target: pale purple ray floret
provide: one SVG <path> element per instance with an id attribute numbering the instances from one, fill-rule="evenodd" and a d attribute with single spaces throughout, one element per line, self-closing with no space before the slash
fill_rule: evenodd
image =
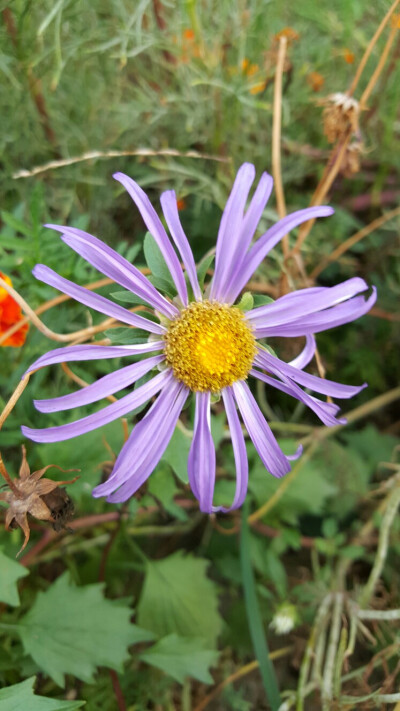
<path id="1" fill-rule="evenodd" d="M 195 399 L 194 431 L 188 459 L 188 475 L 191 488 L 203 512 L 228 511 L 240 507 L 246 495 L 248 479 L 248 461 L 242 422 L 266 468 L 274 477 L 283 477 L 290 469 L 292 460 L 301 455 L 301 447 L 290 457 L 282 452 L 244 377 L 220 388 L 230 432 L 236 469 L 236 490 L 230 507 L 214 506 L 213 499 L 216 475 L 216 454 L 210 426 L 211 390 L 188 387 L 187 382 L 179 378 L 166 357 L 166 336 L 169 328 L 193 302 L 218 304 L 227 309 L 235 303 L 244 287 L 270 251 L 288 232 L 308 220 L 333 214 L 332 207 L 320 206 L 300 210 L 282 219 L 254 241 L 254 236 L 273 187 L 272 178 L 264 172 L 248 204 L 249 193 L 255 178 L 255 166 L 245 163 L 239 170 L 222 216 L 216 244 L 214 276 L 204 292 L 200 286 L 191 248 L 180 221 L 175 191 L 167 191 L 161 195 L 162 210 L 172 241 L 145 193 L 131 178 L 119 172 L 114 176 L 126 189 L 139 209 L 145 224 L 161 252 L 176 287 L 177 296 L 172 303 L 132 264 L 97 238 L 76 228 L 47 225 L 60 233 L 63 241 L 99 271 L 146 302 L 154 310 L 159 321 L 135 313 L 62 277 L 45 265 L 36 265 L 33 272 L 37 279 L 58 289 L 86 306 L 129 326 L 146 331 L 150 336 L 146 342 L 120 346 L 76 345 L 50 351 L 34 362 L 27 372 L 55 363 L 140 356 L 140 360 L 114 370 L 80 391 L 56 398 L 35 401 L 36 408 L 43 413 L 57 412 L 97 402 L 126 388 L 132 390 L 99 411 L 64 425 L 41 429 L 22 428 L 24 435 L 37 442 L 57 442 L 81 435 L 128 414 L 155 397 L 148 411 L 133 428 L 116 461 L 109 480 L 94 489 L 94 497 L 107 496 L 109 502 L 121 502 L 131 497 L 146 480 L 164 455 L 188 396 L 193 392 Z M 244 320 L 255 344 L 254 355 L 247 374 L 305 403 L 325 425 L 332 426 L 346 421 L 337 417 L 339 407 L 310 393 L 345 399 L 353 397 L 367 385 L 348 386 L 315 376 L 304 370 L 313 358 L 316 348 L 314 334 L 352 321 L 367 313 L 377 299 L 375 287 L 367 297 L 368 284 L 356 276 L 334 287 L 312 287 L 290 293 L 272 302 L 247 311 Z M 282 361 L 259 340 L 267 337 L 305 337 L 305 345 L 301 353 L 289 363 Z M 153 371 L 152 377 L 133 389 L 138 380 Z"/>

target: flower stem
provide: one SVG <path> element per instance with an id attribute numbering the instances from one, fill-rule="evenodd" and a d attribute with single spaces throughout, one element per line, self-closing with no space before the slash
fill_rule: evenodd
<path id="1" fill-rule="evenodd" d="M 247 617 L 254 650 L 258 661 L 266 695 L 272 711 L 278 711 L 281 702 L 279 689 L 275 673 L 274 667 L 269 657 L 269 653 L 256 593 L 254 577 L 252 567 L 250 551 L 250 538 L 249 529 L 247 521 L 248 513 L 248 503 L 246 503 L 243 509 L 240 545 L 240 556 L 242 576 L 242 580 Z"/>

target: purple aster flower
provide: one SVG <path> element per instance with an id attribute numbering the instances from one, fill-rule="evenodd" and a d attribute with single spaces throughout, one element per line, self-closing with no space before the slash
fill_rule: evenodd
<path id="1" fill-rule="evenodd" d="M 246 210 L 246 205 L 255 174 L 255 166 L 245 163 L 239 170 L 222 216 L 216 247 L 214 276 L 204 293 L 200 287 L 192 251 L 181 225 L 174 190 L 161 195 L 161 204 L 176 252 L 157 214 L 142 189 L 130 178 L 120 172 L 114 176 L 128 191 L 162 254 L 176 287 L 177 296 L 172 302 L 163 296 L 138 269 L 98 239 L 79 229 L 48 225 L 62 234 L 62 240 L 101 272 L 142 299 L 154 309 L 159 322 L 147 319 L 63 278 L 43 264 L 34 268 L 34 276 L 84 304 L 125 324 L 148 331 L 150 337 L 146 343 L 118 346 L 79 345 L 56 349 L 39 358 L 28 371 L 60 362 L 106 359 L 150 354 L 145 358 L 114 371 L 78 392 L 48 400 L 34 401 L 40 412 L 56 412 L 92 403 L 133 385 L 139 378 L 156 369 L 152 378 L 100 411 L 65 425 L 41 429 L 22 428 L 24 434 L 36 442 L 54 442 L 68 439 L 95 429 L 125 415 L 157 396 L 144 417 L 137 423 L 119 455 L 108 481 L 94 488 L 94 496 L 107 496 L 110 502 L 124 502 L 145 482 L 160 460 L 171 438 L 182 409 L 191 392 L 195 395 L 194 433 L 188 460 L 189 482 L 203 512 L 228 511 L 239 507 L 245 498 L 248 479 L 248 462 L 241 420 L 267 470 L 275 477 L 283 477 L 290 469 L 290 460 L 300 456 L 301 448 L 291 457 L 283 454 L 246 381 L 250 375 L 288 394 L 307 405 L 326 426 L 345 422 L 337 418 L 338 406 L 311 395 L 306 391 L 344 399 L 352 397 L 365 387 L 340 384 L 303 372 L 315 353 L 315 333 L 350 322 L 366 313 L 376 301 L 376 290 L 366 299 L 362 294 L 369 288 L 362 278 L 352 278 L 336 286 L 306 288 L 283 296 L 274 302 L 243 312 L 234 303 L 250 278 L 272 248 L 291 230 L 307 220 L 332 215 L 332 207 L 320 206 L 300 210 L 280 220 L 252 244 L 253 237 L 272 189 L 273 181 L 269 174 L 263 173 Z M 212 506 L 216 472 L 216 455 L 210 428 L 211 395 L 221 393 L 230 430 L 236 467 L 236 492 L 230 508 Z M 287 337 L 305 336 L 304 350 L 288 364 L 271 353 L 259 340 L 274 336 Z M 177 251 L 185 268 L 187 280 L 181 267 Z"/>

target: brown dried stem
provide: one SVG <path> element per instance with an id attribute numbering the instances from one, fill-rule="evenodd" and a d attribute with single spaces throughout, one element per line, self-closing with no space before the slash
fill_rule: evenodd
<path id="1" fill-rule="evenodd" d="M 376 219 L 350 237 L 333 251 L 331 255 L 324 257 L 320 264 L 316 266 L 310 275 L 310 280 L 315 280 L 319 274 L 323 271 L 328 264 L 335 261 L 357 243 L 387 222 L 400 214 L 400 207 L 387 213 Z"/>
<path id="2" fill-rule="evenodd" d="M 376 68 L 371 77 L 360 99 L 360 110 L 363 110 L 367 104 L 370 96 L 374 88 L 385 65 L 391 49 L 397 34 L 398 28 L 396 24 L 391 30 L 383 51 Z"/>
<path id="3" fill-rule="evenodd" d="M 286 214 L 286 209 L 281 170 L 281 128 L 282 106 L 282 80 L 287 44 L 287 37 L 281 37 L 279 41 L 279 46 L 275 77 L 274 92 L 273 115 L 272 140 L 272 173 L 274 180 L 276 198 L 278 215 L 282 219 Z M 289 250 L 288 236 L 286 235 L 282 241 L 283 253 L 286 258 Z"/>
<path id="4" fill-rule="evenodd" d="M 109 159 L 117 157 L 148 157 L 159 156 L 200 159 L 226 163 L 231 163 L 231 158 L 227 157 L 200 153 L 196 151 L 189 151 L 183 152 L 173 149 L 169 149 L 153 150 L 144 148 L 140 148 L 134 151 L 121 151 L 117 150 L 103 151 L 94 150 L 85 153 L 80 156 L 59 160 L 49 162 L 40 166 L 37 166 L 30 170 L 19 170 L 12 175 L 13 179 L 28 178 L 44 172 L 95 159 Z"/>
<path id="5" fill-rule="evenodd" d="M 360 78 L 368 60 L 375 45 L 396 8 L 399 4 L 400 0 L 395 0 L 382 20 L 375 33 L 370 41 L 357 69 L 356 73 L 347 92 L 350 97 L 353 94 L 358 84 Z"/>
<path id="6" fill-rule="evenodd" d="M 86 340 L 89 338 L 100 330 L 97 326 L 85 328 L 70 334 L 60 334 L 56 333 L 47 327 L 38 317 L 35 312 L 13 287 L 8 284 L 0 277 L 0 287 L 4 288 L 13 298 L 17 302 L 28 318 L 39 331 L 52 340 L 67 343 L 75 339 L 83 336 Z M 110 325 L 116 323 L 116 319 L 110 318 L 102 324 L 104 324 L 103 328 L 106 328 Z M 7 333 L 0 337 L 0 343 L 7 337 Z"/>

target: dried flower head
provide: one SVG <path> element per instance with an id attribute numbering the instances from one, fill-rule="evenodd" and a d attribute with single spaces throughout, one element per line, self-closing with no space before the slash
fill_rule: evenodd
<path id="1" fill-rule="evenodd" d="M 364 152 L 364 146 L 361 140 L 357 138 L 347 146 L 346 152 L 344 156 L 341 168 L 341 172 L 345 177 L 349 177 L 359 172 L 360 170 L 360 162 L 361 156 Z"/>
<path id="2" fill-rule="evenodd" d="M 357 100 L 343 93 L 338 92 L 327 97 L 322 102 L 325 106 L 323 114 L 324 133 L 329 142 L 334 142 L 345 134 L 350 129 L 354 134 L 359 135 L 360 131 L 359 126 L 359 104 Z"/>
<path id="3" fill-rule="evenodd" d="M 57 488 L 63 485 L 74 483 L 79 477 L 64 481 L 55 481 L 42 477 L 50 467 L 55 467 L 61 471 L 77 471 L 75 470 L 65 470 L 58 466 L 53 464 L 48 465 L 41 469 L 36 471 L 31 474 L 29 465 L 26 458 L 26 449 L 22 445 L 22 461 L 19 473 L 19 478 L 10 482 L 10 491 L 0 493 L 0 501 L 4 501 L 9 505 L 5 518 L 5 529 L 9 530 L 19 527 L 24 531 L 25 539 L 18 555 L 23 551 L 29 541 L 30 531 L 27 515 L 28 513 L 40 520 L 51 521 L 55 526 L 55 530 L 60 530 L 60 520 L 70 520 L 71 516 L 65 516 L 65 510 L 66 506 L 70 513 L 72 503 L 64 490 Z M 63 508 L 64 516 L 60 516 Z"/>
<path id="4" fill-rule="evenodd" d="M 12 326 L 19 322 L 23 317 L 21 309 L 19 305 L 6 290 L 0 284 L 0 336 L 5 333 Z M 7 339 L 0 344 L 3 346 L 12 346 L 17 347 L 22 346 L 25 342 L 27 332 L 29 328 L 29 324 L 25 324 Z M 0 271 L 0 278 L 10 286 L 12 286 L 12 281 L 8 276 Z"/>

